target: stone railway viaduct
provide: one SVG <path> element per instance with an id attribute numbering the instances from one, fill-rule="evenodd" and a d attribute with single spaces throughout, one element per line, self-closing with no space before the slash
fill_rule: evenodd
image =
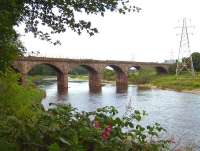
<path id="1" fill-rule="evenodd" d="M 168 72 L 169 64 L 158 63 L 148 62 L 142 62 L 126 61 L 104 60 L 79 59 L 69 59 L 55 58 L 33 57 L 22 57 L 24 58 L 20 58 L 13 63 L 13 68 L 18 72 L 21 74 L 21 82 L 25 85 L 27 80 L 27 76 L 30 70 L 36 66 L 37 65 L 41 64 L 45 64 L 50 66 L 56 70 L 57 74 L 57 87 L 59 94 L 63 94 L 68 92 L 68 73 L 75 68 L 79 66 L 81 66 L 87 69 L 89 74 L 89 88 L 90 92 L 95 92 L 93 93 L 101 92 L 101 82 L 103 70 L 108 66 L 113 68 L 116 74 L 116 91 L 120 93 L 120 92 L 124 92 L 127 91 L 128 85 L 128 72 L 131 67 L 134 67 L 139 70 L 141 69 L 148 68 L 154 68 L 160 73 L 166 73 Z"/>

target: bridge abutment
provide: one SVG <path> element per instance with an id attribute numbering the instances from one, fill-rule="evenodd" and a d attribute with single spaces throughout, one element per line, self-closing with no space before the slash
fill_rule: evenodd
<path id="1" fill-rule="evenodd" d="M 128 88 L 128 78 L 127 74 L 126 74 L 122 72 L 121 72 L 117 74 L 116 81 L 116 92 L 118 93 L 122 93 L 127 92 Z"/>
<path id="2" fill-rule="evenodd" d="M 98 93 L 101 92 L 102 88 L 101 90 L 101 77 L 102 77 L 100 73 L 96 73 L 90 72 L 89 75 L 89 88 L 90 92 L 94 93 Z"/>
<path id="3" fill-rule="evenodd" d="M 59 72 L 57 74 L 57 89 L 59 94 L 66 94 L 68 91 L 68 74 Z"/>

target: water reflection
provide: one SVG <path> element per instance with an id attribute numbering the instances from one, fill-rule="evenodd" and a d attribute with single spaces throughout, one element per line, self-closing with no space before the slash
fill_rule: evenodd
<path id="1" fill-rule="evenodd" d="M 155 122 L 159 122 L 164 127 L 168 130 L 168 136 L 173 136 L 176 138 L 182 137 L 181 140 L 184 143 L 200 143 L 200 96 L 192 94 L 187 93 L 183 93 L 172 91 L 155 89 L 143 90 L 138 89 L 135 85 L 129 85 L 128 92 L 120 94 L 116 94 L 116 88 L 111 84 L 107 84 L 102 87 L 102 92 L 98 94 L 90 94 L 88 86 L 88 82 L 79 81 L 73 82 L 69 82 L 69 90 L 67 95 L 61 96 L 57 94 L 57 86 L 56 81 L 48 81 L 43 85 L 39 86 L 46 90 L 47 96 L 42 102 L 42 103 L 46 109 L 49 108 L 49 102 L 58 103 L 69 103 L 80 110 L 89 111 L 93 111 L 97 108 L 107 106 L 114 106 L 120 111 L 120 115 L 123 115 L 126 109 L 126 105 L 132 100 L 134 109 L 146 110 L 149 116 L 144 119 L 143 124 Z"/>

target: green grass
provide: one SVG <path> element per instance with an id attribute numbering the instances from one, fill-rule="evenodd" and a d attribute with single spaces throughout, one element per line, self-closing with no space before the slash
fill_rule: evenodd
<path id="1" fill-rule="evenodd" d="M 69 77 L 73 79 L 84 80 L 88 80 L 89 76 L 88 78 L 88 75 L 69 75 Z"/>
<path id="2" fill-rule="evenodd" d="M 157 76 L 150 82 L 151 84 L 161 88 L 172 89 L 179 91 L 184 90 L 189 90 L 200 89 L 200 74 L 196 74 L 198 75 L 194 78 L 189 75 L 178 75 L 180 76 L 172 75 L 167 75 Z"/>

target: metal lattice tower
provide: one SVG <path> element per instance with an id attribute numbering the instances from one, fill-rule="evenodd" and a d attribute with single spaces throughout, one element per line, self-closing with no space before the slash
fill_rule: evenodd
<path id="1" fill-rule="evenodd" d="M 176 70 L 176 75 L 180 75 L 183 71 L 186 72 L 188 72 L 192 74 L 192 76 L 195 76 L 195 72 L 194 70 L 192 58 L 191 53 L 189 40 L 188 27 L 186 22 L 186 18 L 183 19 L 182 27 L 180 43 L 179 47 L 179 51 Z"/>

